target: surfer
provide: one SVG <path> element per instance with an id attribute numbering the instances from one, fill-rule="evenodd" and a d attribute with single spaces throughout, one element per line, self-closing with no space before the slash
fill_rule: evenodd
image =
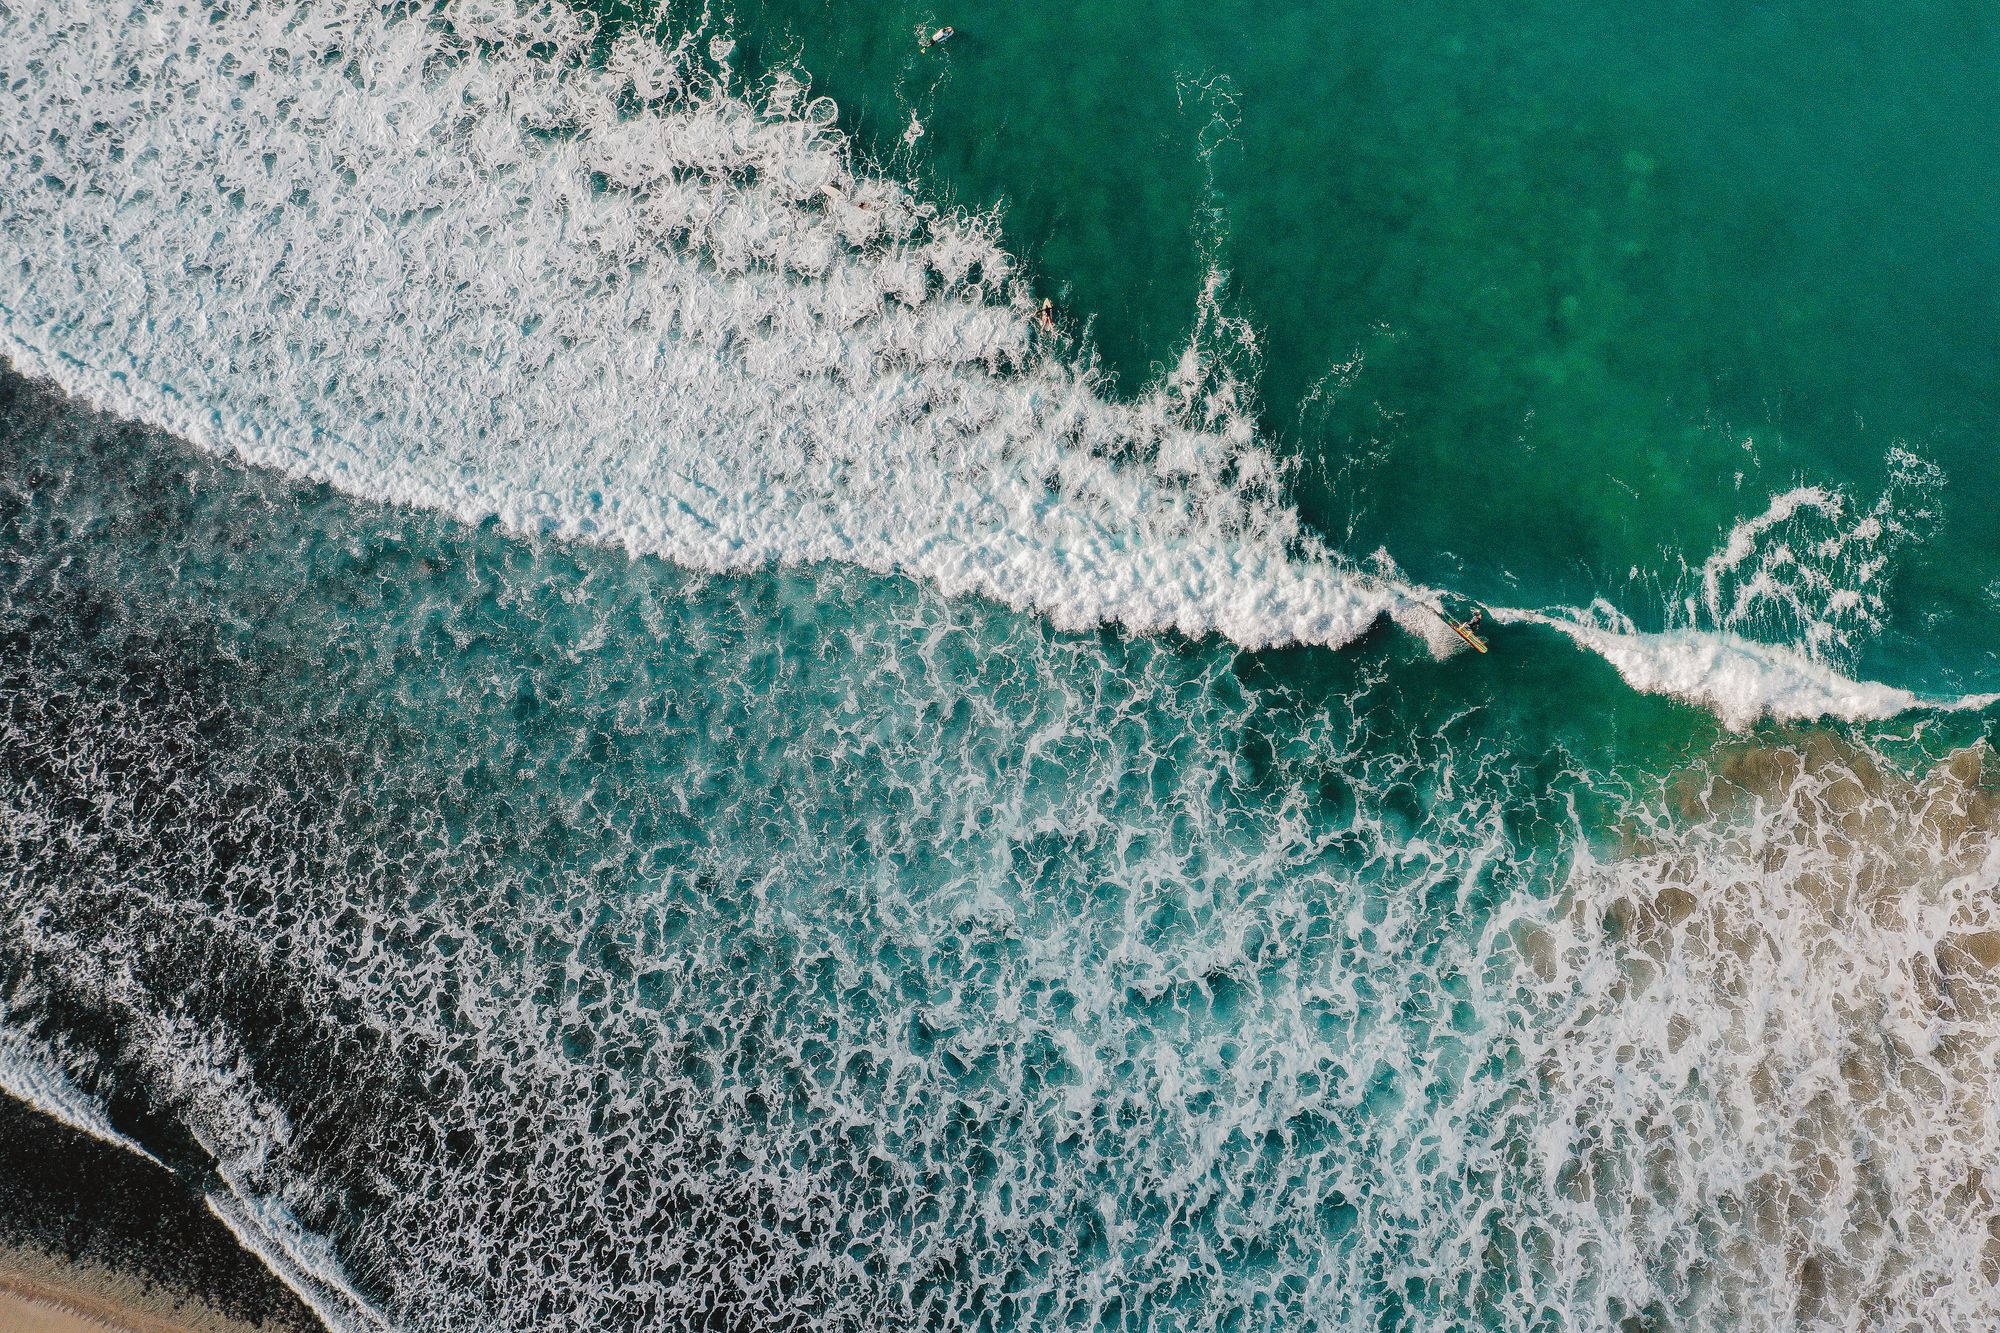
<path id="1" fill-rule="evenodd" d="M 945 43 L 954 35 L 955 31 L 951 25 L 945 25 L 933 32 L 923 41 L 922 46 L 926 49 Z"/>
<path id="2" fill-rule="evenodd" d="M 1490 652 L 1488 646 L 1482 638 L 1474 632 L 1474 627 L 1479 624 L 1483 613 L 1476 608 L 1465 622 L 1461 622 L 1453 619 L 1437 606 L 1425 602 L 1421 603 L 1457 634 L 1466 644 L 1482 654 Z"/>
<path id="3" fill-rule="evenodd" d="M 1054 335 L 1057 331 L 1057 324 L 1054 305 L 1052 299 L 1045 297 L 1040 306 L 1035 316 L 1035 321 L 1044 333 Z"/>
<path id="4" fill-rule="evenodd" d="M 835 204 L 850 204 L 857 209 L 865 211 L 873 207 L 869 201 L 852 199 L 833 183 L 823 186 L 822 193 L 826 199 Z"/>

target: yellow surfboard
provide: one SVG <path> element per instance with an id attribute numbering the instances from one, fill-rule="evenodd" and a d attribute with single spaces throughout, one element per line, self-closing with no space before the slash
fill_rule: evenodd
<path id="1" fill-rule="evenodd" d="M 1438 607 L 1424 604 L 1442 621 L 1457 633 L 1460 638 L 1481 654 L 1489 653 L 1488 645 L 1472 631 L 1468 624 L 1453 620 Z"/>

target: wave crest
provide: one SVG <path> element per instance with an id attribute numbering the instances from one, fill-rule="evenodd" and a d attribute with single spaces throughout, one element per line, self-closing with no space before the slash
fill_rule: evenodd
<path id="1" fill-rule="evenodd" d="M 1350 643 L 1386 614 L 1443 652 L 1456 644 L 1418 603 L 1430 594 L 1341 560 L 1283 499 L 1286 466 L 1258 443 L 1235 348 L 1244 331 L 1203 303 L 1187 355 L 1134 402 L 1108 399 L 1092 365 L 1037 332 L 1033 297 L 987 219 L 942 214 L 897 183 L 860 169 L 825 100 L 782 73 L 753 101 L 729 71 L 729 42 L 688 30 L 671 46 L 630 32 L 605 42 L 587 19 L 555 3 L 468 0 L 417 13 L 360 0 L 266 4 L 157 0 L 114 10 L 77 0 L 0 10 L 0 346 L 24 371 L 207 448 L 379 499 L 660 556 L 702 570 L 840 560 L 1043 613 L 1060 627 L 1219 633 L 1246 647 Z M 1839 678 L 1803 689 L 1784 652 L 1730 639 L 1726 655 L 1758 664 L 1723 683 L 1687 679 L 1684 647 L 1628 636 L 1614 646 L 1566 627 L 1572 640 L 1612 658 L 1631 683 L 1718 708 L 1732 726 L 1763 713 L 1873 717 L 1922 700 Z"/>
<path id="2" fill-rule="evenodd" d="M 1365 630 L 1393 596 L 1332 559 L 1271 492 L 1279 471 L 1226 385 L 1191 394 L 1176 379 L 1126 405 L 1097 393 L 1093 373 L 1037 344 L 1028 292 L 986 222 L 938 213 L 901 186 L 855 170 L 847 145 L 795 80 L 779 82 L 761 109 L 681 46 L 621 35 L 600 62 L 588 23 L 559 5 L 452 4 L 439 22 L 381 12 L 375 5 L 140 5 L 118 14 L 63 0 L 4 20 L 9 132 L 0 225 L 18 259 L 0 281 L 7 328 L 23 366 L 206 446 L 381 498 L 596 541 L 714 571 L 832 559 L 924 577 L 1079 627 L 1115 620 L 1141 631 L 1219 632 L 1247 645 L 1345 642 Z"/>

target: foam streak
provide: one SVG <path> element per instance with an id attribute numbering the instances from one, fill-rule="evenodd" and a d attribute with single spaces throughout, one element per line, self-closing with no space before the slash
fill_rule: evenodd
<path id="1" fill-rule="evenodd" d="M 558 5 L 469 0 L 413 15 L 360 0 L 267 4 L 49 2 L 0 12 L 0 352 L 70 393 L 228 456 L 332 484 L 352 494 L 663 557 L 704 571 L 840 560 L 1043 613 L 1057 625 L 1224 635 L 1247 647 L 1350 643 L 1384 615 L 1420 627 L 1412 590 L 1352 567 L 1317 540 L 1282 497 L 1284 469 L 1259 443 L 1228 357 L 1191 350 L 1174 374 L 1130 404 L 1108 400 L 1092 374 L 1035 342 L 1032 297 L 985 220 L 941 216 L 901 186 L 858 169 L 824 102 L 786 78 L 755 106 L 691 51 L 621 36 L 603 59 L 586 20 Z M 1761 712 L 1877 717 L 1915 696 L 1795 670 L 1790 659 L 1735 640 L 1706 647 L 1570 633 L 1633 682 L 1719 708 L 1734 726 Z M 1688 671 L 1728 665 L 1727 682 L 1687 681 Z"/>

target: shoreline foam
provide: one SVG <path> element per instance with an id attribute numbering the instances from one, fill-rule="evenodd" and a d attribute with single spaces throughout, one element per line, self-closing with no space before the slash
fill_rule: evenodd
<path id="1" fill-rule="evenodd" d="M 256 1255 L 210 1217 L 200 1198 L 152 1154 L 124 1135 L 103 1133 L 92 1121 L 104 1120 L 94 1101 L 54 1073 L 52 1061 L 34 1061 L 47 1074 L 25 1089 L 0 1088 L 0 1328 L 112 1328 L 141 1333 L 236 1333 L 253 1328 L 320 1333 L 322 1327 Z M 9 1022 L 5 1035 L 16 1057 L 30 1044 Z M 53 1104 L 41 1094 L 58 1085 L 69 1090 Z M 11 1058 L 10 1071 L 19 1072 L 24 1058 Z"/>

